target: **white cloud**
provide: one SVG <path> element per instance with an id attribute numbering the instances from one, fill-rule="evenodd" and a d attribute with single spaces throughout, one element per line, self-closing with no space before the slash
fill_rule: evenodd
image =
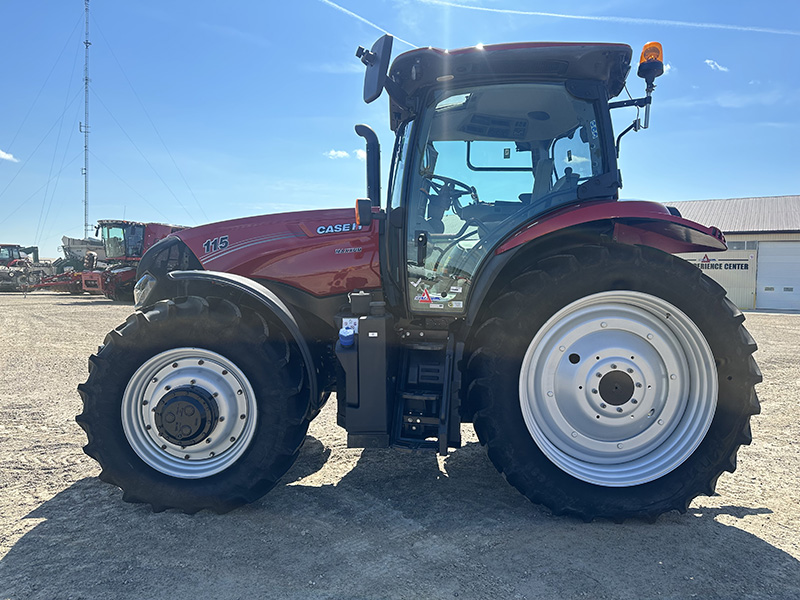
<path id="1" fill-rule="evenodd" d="M 572 153 L 571 158 L 562 160 L 562 163 L 567 166 L 569 166 L 572 164 L 582 164 L 590 162 L 589 158 L 574 154 Z"/>
<path id="2" fill-rule="evenodd" d="M 324 153 L 324 157 L 325 156 L 333 160 L 340 159 L 349 158 L 350 156 L 349 152 L 338 150 L 332 150 Z"/>
<path id="3" fill-rule="evenodd" d="M 770 90 L 754 90 L 744 93 L 729 91 L 724 91 L 711 95 L 698 94 L 690 97 L 683 97 L 659 100 L 659 106 L 684 109 L 701 106 L 714 106 L 729 109 L 745 108 L 755 106 L 772 106 L 791 105 L 797 102 L 798 98 L 796 94 L 787 94 L 778 88 Z"/>
<path id="4" fill-rule="evenodd" d="M 16 163 L 20 161 L 12 155 L 12 154 L 4 152 L 5 151 L 0 150 L 0 160 L 5 160 Z"/>
<path id="5" fill-rule="evenodd" d="M 713 70 L 725 72 L 729 72 L 729 68 L 723 66 L 718 63 L 715 60 L 707 59 L 704 62 Z"/>
<path id="6" fill-rule="evenodd" d="M 670 63 L 664 63 L 664 70 L 663 75 L 667 75 L 675 69 Z"/>
<path id="7" fill-rule="evenodd" d="M 357 159 L 361 161 L 365 161 L 367 155 L 365 150 L 362 149 L 358 149 L 354 151 L 354 153 Z"/>

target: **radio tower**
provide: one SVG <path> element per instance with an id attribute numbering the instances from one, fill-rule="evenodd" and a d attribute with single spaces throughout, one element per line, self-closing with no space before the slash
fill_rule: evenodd
<path id="1" fill-rule="evenodd" d="M 88 177 L 89 155 L 89 73 L 88 69 L 89 61 L 89 48 L 92 44 L 89 40 L 89 0 L 84 0 L 85 8 L 85 37 L 84 41 L 85 49 L 84 80 L 85 102 L 85 117 L 84 122 L 79 124 L 79 131 L 84 134 L 84 165 L 82 172 L 84 179 L 84 237 L 89 239 L 91 230 L 89 222 L 89 181 Z"/>

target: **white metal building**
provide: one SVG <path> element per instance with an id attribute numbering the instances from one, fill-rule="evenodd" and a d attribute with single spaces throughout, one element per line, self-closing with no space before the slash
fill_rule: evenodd
<path id="1" fill-rule="evenodd" d="M 682 216 L 708 226 L 717 226 L 725 235 L 729 249 L 726 253 L 694 253 L 681 255 L 725 287 L 731 300 L 744 309 L 800 310 L 800 196 L 776 196 L 771 197 L 704 200 L 666 203 L 677 208 Z"/>

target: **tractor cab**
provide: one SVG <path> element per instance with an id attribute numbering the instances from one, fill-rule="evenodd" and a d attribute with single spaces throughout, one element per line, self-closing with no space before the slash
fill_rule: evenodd
<path id="1" fill-rule="evenodd" d="M 388 304 L 409 315 L 464 316 L 477 274 L 504 239 L 541 216 L 581 202 L 617 200 L 621 185 L 608 101 L 621 92 L 630 66 L 631 48 L 623 44 L 528 43 L 481 46 L 452 51 L 424 47 L 402 54 L 387 68 L 392 38 L 384 35 L 369 51 L 361 47 L 357 54 L 367 66 L 363 99 L 370 102 L 385 89 L 389 92 L 391 125 L 396 134 L 386 208 L 375 216 L 386 219 L 384 277 Z M 373 191 L 369 201 L 360 200 L 360 219 L 369 221 L 379 200 Z M 367 182 L 370 190 L 380 189 L 379 183 Z M 368 163 L 375 156 L 368 146 Z M 379 170 L 368 167 L 368 177 Z"/>
<path id="2" fill-rule="evenodd" d="M 15 261 L 21 259 L 20 246 L 16 244 L 0 244 L 0 266 L 10 266 Z"/>
<path id="3" fill-rule="evenodd" d="M 134 222 L 110 220 L 98 221 L 98 228 L 102 238 L 107 259 L 116 261 L 135 260 L 141 257 L 144 247 L 145 224 Z"/>

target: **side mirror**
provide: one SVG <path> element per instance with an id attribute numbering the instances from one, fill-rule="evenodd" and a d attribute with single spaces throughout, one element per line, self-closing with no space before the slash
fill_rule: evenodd
<path id="1" fill-rule="evenodd" d="M 355 213 L 355 218 L 356 224 L 363 227 L 367 227 L 371 224 L 373 216 L 372 213 L 372 201 L 368 198 L 361 198 L 356 200 Z"/>
<path id="2" fill-rule="evenodd" d="M 370 103 L 377 99 L 382 93 L 390 62 L 393 42 L 393 36 L 387 34 L 378 39 L 373 45 L 370 51 L 359 45 L 356 55 L 367 68 L 364 81 L 364 85 L 363 96 L 365 103 Z"/>

